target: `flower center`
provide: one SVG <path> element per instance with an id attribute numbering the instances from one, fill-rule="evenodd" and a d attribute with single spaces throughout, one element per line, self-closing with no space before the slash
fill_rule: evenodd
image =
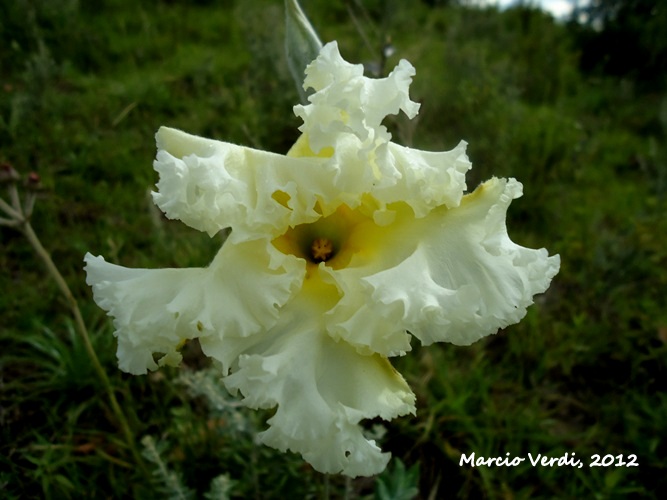
<path id="1" fill-rule="evenodd" d="M 314 261 L 318 262 L 326 261 L 331 257 L 334 252 L 333 244 L 331 240 L 323 237 L 318 237 L 313 240 L 311 247 L 311 256 Z"/>
<path id="2" fill-rule="evenodd" d="M 309 266 L 316 266 L 323 262 L 328 266 L 334 269 L 339 269 L 347 266 L 354 255 L 365 249 L 367 242 L 363 236 L 373 231 L 370 226 L 375 226 L 372 219 L 364 214 L 358 209 L 351 209 L 345 205 L 341 205 L 331 214 L 312 223 L 298 225 L 289 229 L 282 235 L 272 241 L 273 245 L 283 253 L 290 254 L 305 259 Z"/>

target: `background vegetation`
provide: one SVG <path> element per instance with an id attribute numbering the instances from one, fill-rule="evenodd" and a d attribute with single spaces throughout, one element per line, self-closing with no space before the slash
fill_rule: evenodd
<path id="1" fill-rule="evenodd" d="M 455 2 L 379 0 L 302 0 L 323 41 L 338 39 L 345 58 L 383 74 L 404 57 L 418 68 L 411 94 L 423 107 L 413 123 L 399 116 L 388 121 L 397 143 L 440 151 L 467 139 L 473 166 L 469 187 L 491 176 L 514 176 L 525 184 L 525 196 L 513 204 L 507 221 L 514 241 L 562 255 L 562 270 L 522 323 L 466 348 L 443 345 L 419 348 L 395 362 L 418 395 L 418 416 L 367 425 L 395 459 L 382 477 L 351 481 L 317 474 L 297 456 L 281 454 L 253 442 L 267 415 L 245 409 L 227 396 L 195 345 L 189 346 L 183 367 L 132 378 L 117 370 L 111 323 L 93 303 L 81 268 L 86 250 L 129 267 L 179 267 L 207 265 L 221 242 L 162 218 L 147 197 L 155 181 L 153 133 L 164 123 L 197 134 L 282 153 L 296 139 L 298 122 L 290 108 L 299 100 L 283 56 L 282 1 L 77 0 L 20 0 L 0 3 L 0 159 L 24 174 L 37 171 L 44 185 L 32 222 L 77 295 L 95 345 L 154 475 L 149 483 L 134 463 L 60 295 L 18 231 L 0 227 L 0 426 L 0 489 L 4 498 L 151 498 L 156 497 L 261 498 L 339 497 L 420 498 L 480 497 L 493 498 L 650 498 L 667 489 L 667 323 L 666 166 L 667 100 L 665 73 L 667 10 L 658 1 L 596 0 L 585 14 L 586 23 L 559 23 L 533 7 L 475 9 Z M 584 460 L 584 467 L 459 467 L 461 453 L 483 456 L 572 455 Z M 639 467 L 587 467 L 593 454 L 636 454 Z M 380 53 L 389 36 L 396 51 L 383 65 Z"/>

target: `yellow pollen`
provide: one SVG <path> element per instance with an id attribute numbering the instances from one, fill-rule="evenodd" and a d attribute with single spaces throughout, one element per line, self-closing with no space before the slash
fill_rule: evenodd
<path id="1" fill-rule="evenodd" d="M 312 257 L 316 262 L 320 262 L 328 260 L 331 256 L 333 252 L 333 245 L 330 239 L 320 237 L 315 239 L 312 243 L 311 248 L 311 253 Z"/>

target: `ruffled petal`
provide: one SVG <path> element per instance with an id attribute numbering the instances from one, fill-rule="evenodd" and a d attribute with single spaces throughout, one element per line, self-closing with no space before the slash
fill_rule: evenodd
<path id="1" fill-rule="evenodd" d="M 156 136 L 158 151 L 154 166 L 160 177 L 157 187 L 159 191 L 153 194 L 154 201 L 169 218 L 178 219 L 192 227 L 213 235 L 223 228 L 232 227 L 232 241 L 255 239 L 282 232 L 289 226 L 316 220 L 319 215 L 314 209 L 318 199 L 328 200 L 337 196 L 333 180 L 337 171 L 322 158 L 297 158 L 284 156 L 191 135 L 175 129 L 161 127 Z"/>
<path id="2" fill-rule="evenodd" d="M 550 257 L 545 249 L 527 249 L 512 242 L 507 233 L 505 222 L 506 212 L 512 200 L 522 195 L 522 185 L 514 179 L 507 180 L 494 178 L 480 186 L 477 190 L 463 199 L 460 207 L 450 210 L 443 208 L 422 219 L 423 225 L 418 244 L 413 253 L 397 266 L 364 278 L 373 289 L 371 300 L 385 305 L 388 311 L 402 316 L 402 325 L 425 344 L 440 341 L 466 345 L 520 320 L 525 316 L 527 307 L 533 303 L 533 296 L 544 292 L 559 269 L 561 258 L 557 255 Z"/>
<path id="3" fill-rule="evenodd" d="M 374 288 L 363 280 L 363 276 L 369 273 L 369 269 L 380 267 L 376 264 L 354 269 L 333 270 L 321 264 L 319 270 L 322 274 L 322 279 L 336 286 L 340 291 L 341 297 L 333 308 L 325 313 L 326 331 L 336 341 L 343 341 L 352 346 L 362 355 L 378 354 L 389 357 L 403 355 L 411 350 L 410 337 L 404 326 L 401 310 L 387 308 L 383 304 L 370 300 Z"/>
<path id="4" fill-rule="evenodd" d="M 354 239 L 353 246 L 365 250 L 353 257 L 345 268 L 335 269 L 319 265 L 324 280 L 336 286 L 342 297 L 326 314 L 327 330 L 334 340 L 344 340 L 362 353 L 375 352 L 387 356 L 401 355 L 410 349 L 406 329 L 424 344 L 443 341 L 466 345 L 520 320 L 536 294 L 544 292 L 559 269 L 560 259 L 558 255 L 549 257 L 545 249 L 534 250 L 519 246 L 510 240 L 505 225 L 505 216 L 511 200 L 521 195 L 521 184 L 514 180 L 492 179 L 464 198 L 459 207 L 449 209 L 444 205 L 422 218 L 416 218 L 409 209 L 396 208 L 395 219 L 385 227 L 365 226 Z"/>
<path id="5" fill-rule="evenodd" d="M 92 287 L 96 303 L 114 318 L 115 334 L 118 338 L 118 350 L 119 368 L 133 374 L 143 374 L 165 364 L 175 366 L 181 361 L 180 348 L 186 340 L 199 337 L 205 352 L 221 361 L 225 371 L 243 349 L 255 342 L 246 339 L 267 329 L 277 322 L 279 307 L 283 305 L 302 281 L 305 273 L 303 263 L 294 257 L 281 254 L 264 240 L 237 245 L 227 242 L 209 268 L 177 269 L 131 269 L 105 262 L 103 258 L 85 254 L 87 282 Z"/>
<path id="6" fill-rule="evenodd" d="M 240 357 L 238 368 L 224 380 L 229 390 L 241 392 L 247 405 L 253 408 L 271 408 L 277 405 L 276 414 L 268 421 L 270 428 L 259 436 L 262 442 L 283 451 L 288 449 L 299 453 L 317 470 L 324 473 L 341 473 L 351 476 L 368 476 L 381 472 L 390 458 L 388 453 L 382 453 L 374 441 L 365 439 L 359 423 L 362 419 L 378 417 L 388 419 L 414 412 L 414 396 L 404 380 L 385 358 L 378 355 L 362 356 L 344 342 L 336 343 L 324 332 L 323 307 L 305 293 L 282 309 L 279 323 L 267 333 L 267 342 L 259 344 Z"/>
<path id="7" fill-rule="evenodd" d="M 378 162 L 387 165 L 385 169 L 391 168 L 399 173 L 398 180 L 390 183 L 377 183 L 372 196 L 384 203 L 405 202 L 411 207 L 417 217 L 423 217 L 435 208 L 443 205 L 449 208 L 453 208 L 459 205 L 466 187 L 465 174 L 472 166 L 466 154 L 466 143 L 462 141 L 453 150 L 442 152 L 428 152 L 400 146 L 394 143 L 388 143 L 386 148 L 378 148 Z"/>
<path id="8" fill-rule="evenodd" d="M 389 142 L 391 136 L 381 122 L 388 114 L 397 114 L 401 109 L 410 119 L 417 115 L 419 104 L 410 100 L 408 92 L 415 70 L 409 62 L 402 60 L 387 78 L 379 79 L 371 79 L 363 76 L 363 65 L 351 65 L 341 57 L 336 42 L 331 42 L 323 47 L 317 59 L 307 67 L 304 89 L 313 88 L 316 92 L 309 97 L 310 104 L 305 106 L 297 105 L 294 109 L 296 115 L 303 119 L 301 131 L 308 134 L 311 149 L 316 152 L 328 147 L 335 147 L 341 134 L 354 134 L 364 145 L 360 153 L 367 149 L 372 149 L 379 143 Z"/>

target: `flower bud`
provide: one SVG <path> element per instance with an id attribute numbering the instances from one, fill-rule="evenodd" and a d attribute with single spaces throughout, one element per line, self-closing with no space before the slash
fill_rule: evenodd
<path id="1" fill-rule="evenodd" d="M 18 173 L 11 164 L 7 163 L 2 163 L 0 166 L 0 183 L 12 183 L 21 179 Z"/>
<path id="2" fill-rule="evenodd" d="M 37 190 L 41 188 L 42 186 L 41 181 L 41 177 L 35 172 L 29 172 L 26 184 L 27 189 L 32 190 Z"/>

